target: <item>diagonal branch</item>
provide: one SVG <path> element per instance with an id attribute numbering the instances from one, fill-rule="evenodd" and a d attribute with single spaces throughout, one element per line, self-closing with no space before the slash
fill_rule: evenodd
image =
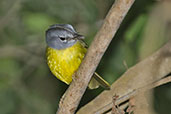
<path id="1" fill-rule="evenodd" d="M 112 108 L 112 98 L 115 94 L 119 96 L 121 97 L 117 100 L 116 104 L 120 103 L 126 100 L 131 96 L 139 92 L 135 92 L 135 90 L 145 90 L 141 87 L 145 87 L 145 89 L 150 89 L 154 87 L 155 85 L 147 86 L 147 87 L 145 86 L 155 82 L 156 82 L 156 86 L 165 83 L 170 80 L 170 76 L 169 78 L 161 79 L 165 76 L 171 73 L 171 39 L 170 41 L 157 51 L 153 54 L 145 59 L 134 66 L 128 69 L 119 79 L 112 84 L 112 87 L 110 91 L 105 91 L 103 92 L 97 97 L 89 103 L 87 104 L 78 111 L 79 114 L 83 114 L 84 112 L 89 111 L 89 113 L 93 113 L 104 112 Z M 160 81 L 158 80 L 162 79 L 162 81 Z"/>
<path id="2" fill-rule="evenodd" d="M 95 38 L 90 47 L 88 50 L 87 54 L 81 65 L 79 69 L 76 73 L 70 86 L 63 96 L 61 100 L 60 101 L 59 108 L 57 112 L 57 113 L 62 114 L 67 114 L 74 113 L 87 87 L 88 83 L 90 80 L 104 53 L 119 27 L 123 19 L 134 2 L 134 0 L 116 0 L 116 1 L 110 10 L 104 22 L 104 23 L 99 31 L 96 35 Z"/>
<path id="3" fill-rule="evenodd" d="M 126 108 L 129 104 L 127 103 L 129 99 L 130 99 L 136 96 L 137 94 L 142 93 L 145 91 L 152 89 L 159 86 L 163 85 L 167 83 L 170 83 L 171 81 L 171 76 L 168 76 L 168 77 L 160 79 L 160 80 L 154 83 L 149 84 L 144 86 L 140 88 L 137 88 L 137 89 L 130 92 L 123 96 L 118 98 L 118 99 L 115 100 L 115 105 L 118 105 L 122 103 L 127 104 L 125 105 L 124 106 L 124 107 L 120 109 L 125 109 L 125 106 Z M 97 114 L 101 114 L 109 110 L 113 107 L 113 102 L 110 102 L 109 104 L 104 107 L 100 109 L 96 112 L 95 113 Z"/>

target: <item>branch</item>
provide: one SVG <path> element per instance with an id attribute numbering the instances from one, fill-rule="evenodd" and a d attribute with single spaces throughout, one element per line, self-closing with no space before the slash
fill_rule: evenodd
<path id="1" fill-rule="evenodd" d="M 124 108 L 126 108 L 129 104 L 125 101 L 127 101 L 131 98 L 132 98 L 138 94 L 146 91 L 152 89 L 161 85 L 163 85 L 167 83 L 171 82 L 171 76 L 169 76 L 167 77 L 162 79 L 154 83 L 149 84 L 145 86 L 132 91 L 123 96 L 118 98 L 118 99 L 115 100 L 115 105 L 118 105 L 122 103 L 123 103 L 127 105 L 122 108 L 120 108 L 124 110 Z M 110 103 L 104 107 L 100 109 L 95 113 L 100 114 L 101 114 L 109 110 L 113 107 L 113 102 Z"/>
<path id="2" fill-rule="evenodd" d="M 108 14 L 100 30 L 96 35 L 94 40 L 91 45 L 85 57 L 85 58 L 80 66 L 79 70 L 76 73 L 71 84 L 68 89 L 63 96 L 60 101 L 59 108 L 57 112 L 59 114 L 67 114 L 74 113 L 87 87 L 88 83 L 90 80 L 104 53 L 119 27 L 123 19 L 132 5 L 134 1 L 135 0 L 116 0 L 115 4 L 113 5 Z"/>
<path id="3" fill-rule="evenodd" d="M 15 0 L 17 1 L 12 1 L 13 3 L 11 4 L 13 4 L 9 10 L 7 11 L 3 17 L 1 17 L 0 22 L 1 27 L 0 25 L 0 32 L 1 30 L 1 29 L 9 23 L 9 20 L 13 20 L 14 18 L 15 12 L 19 10 L 21 6 L 20 7 L 21 0 Z"/>
<path id="4" fill-rule="evenodd" d="M 115 95 L 117 95 L 121 98 L 118 98 L 124 100 L 129 99 L 130 96 L 135 94 L 135 90 L 139 90 L 139 88 L 146 87 L 144 86 L 154 83 L 155 81 L 157 85 L 158 82 L 160 86 L 160 82 L 159 80 L 170 73 L 171 73 L 171 41 L 168 42 L 168 43 L 156 52 L 144 60 L 140 62 L 134 66 L 130 68 L 116 81 L 112 84 L 112 87 L 110 91 L 105 91 L 103 92 L 97 97 L 92 101 L 83 107 L 77 112 L 80 114 L 84 113 L 88 111 L 90 112 L 88 113 L 95 113 L 101 111 L 106 111 L 110 109 L 111 108 L 112 98 Z M 118 103 L 122 102 L 123 101 L 118 101 Z M 165 81 L 161 83 L 162 85 Z M 149 85 L 148 88 L 150 88 L 154 86 L 149 87 Z M 171 79 L 165 78 L 169 80 Z"/>
<path id="5" fill-rule="evenodd" d="M 10 45 L 6 45 L 1 47 L 0 46 L 0 51 L 1 55 L 0 53 L 0 58 L 11 57 L 18 58 L 19 60 L 26 61 L 26 59 L 29 59 L 26 57 L 31 57 L 35 59 L 35 61 L 39 61 L 40 62 L 45 61 L 45 59 L 41 57 L 36 55 L 38 52 L 32 53 L 26 50 L 25 48 L 27 48 L 31 49 L 35 47 L 26 46 L 28 47 L 24 46 L 18 46 Z M 40 48 L 40 47 L 38 44 L 39 48 Z"/>

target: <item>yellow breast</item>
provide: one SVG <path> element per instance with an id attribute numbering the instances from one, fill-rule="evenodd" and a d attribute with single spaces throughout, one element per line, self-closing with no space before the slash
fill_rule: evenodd
<path id="1" fill-rule="evenodd" d="M 74 73 L 78 68 L 83 59 L 85 54 L 87 50 L 82 43 L 78 41 L 78 42 L 71 47 L 65 49 L 59 50 L 48 47 L 47 48 L 46 52 L 47 60 L 48 65 L 50 69 L 53 74 L 54 75 L 59 79 L 67 84 L 69 84 L 72 80 L 72 76 Z"/>

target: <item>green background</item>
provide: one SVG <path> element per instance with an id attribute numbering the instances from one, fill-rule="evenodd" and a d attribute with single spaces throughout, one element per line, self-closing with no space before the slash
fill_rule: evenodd
<path id="1" fill-rule="evenodd" d="M 112 0 L 1 0 L 0 3 L 0 114 L 53 114 L 56 112 L 60 98 L 67 88 L 68 86 L 54 77 L 49 70 L 46 63 L 45 50 L 46 46 L 45 39 L 45 32 L 49 25 L 60 23 L 68 23 L 73 25 L 79 33 L 85 35 L 87 44 L 90 44 L 103 22 L 103 20 L 114 1 Z M 166 24 L 170 18 L 169 8 L 163 11 L 162 9 L 171 6 L 166 6 L 161 2 L 154 0 L 136 0 L 136 1 L 124 20 L 116 35 L 102 59 L 96 71 L 111 84 L 129 68 L 158 49 L 169 40 L 171 33 L 168 31 L 171 30 L 171 24 Z M 171 83 L 154 89 L 155 100 L 154 101 L 154 109 L 160 114 L 168 114 L 169 110 L 169 106 L 171 106 Z M 87 90 L 80 104 L 79 108 L 87 103 L 104 90 L 100 88 L 95 90 Z"/>

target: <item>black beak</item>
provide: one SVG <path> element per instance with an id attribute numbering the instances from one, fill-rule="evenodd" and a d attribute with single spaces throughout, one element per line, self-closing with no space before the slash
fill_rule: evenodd
<path id="1" fill-rule="evenodd" d="M 75 34 L 74 38 L 78 39 L 79 40 L 83 40 L 85 37 L 84 36 L 79 34 Z"/>

